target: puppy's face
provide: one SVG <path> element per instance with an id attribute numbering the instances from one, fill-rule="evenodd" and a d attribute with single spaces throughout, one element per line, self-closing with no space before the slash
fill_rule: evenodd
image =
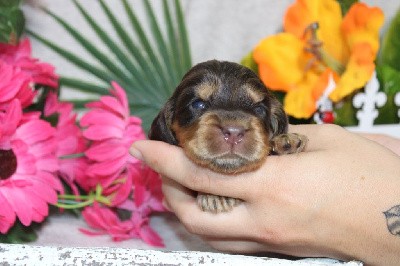
<path id="1" fill-rule="evenodd" d="M 214 171 L 229 174 L 234 174 L 253 170 L 260 166 L 270 151 L 269 141 L 274 136 L 287 132 L 287 119 L 280 104 L 265 87 L 254 72 L 238 64 L 227 62 L 221 62 L 213 60 L 196 65 L 186 74 L 178 87 L 163 109 L 154 121 L 149 134 L 150 139 L 159 140 L 181 146 L 189 158 L 199 165 L 209 168 Z"/>

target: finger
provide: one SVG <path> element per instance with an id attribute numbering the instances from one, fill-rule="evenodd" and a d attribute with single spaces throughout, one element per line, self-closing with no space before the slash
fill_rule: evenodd
<path id="1" fill-rule="evenodd" d="M 174 202 L 178 201 L 179 202 L 190 202 L 195 203 L 196 201 L 196 197 L 197 193 L 181 185 L 175 181 L 169 178 L 163 177 L 162 178 L 162 191 L 164 196 L 164 200 L 168 209 L 174 212 L 175 212 L 175 206 Z"/>
<path id="2" fill-rule="evenodd" d="M 236 238 L 232 238 L 228 239 L 226 238 L 220 239 L 222 238 L 208 237 L 203 237 L 203 240 L 212 247 L 220 251 L 232 253 L 242 253 L 240 254 L 248 253 L 271 252 L 275 252 L 274 248 L 269 248 L 265 245 L 252 240 L 245 240 Z"/>
<path id="3" fill-rule="evenodd" d="M 137 141 L 131 146 L 130 153 L 137 158 L 142 160 L 150 167 L 163 176 L 166 176 L 192 190 L 197 191 L 224 196 L 229 196 L 239 198 L 247 193 L 244 192 L 251 187 L 245 174 L 243 175 L 232 175 L 228 176 L 219 174 L 210 170 L 198 166 L 188 159 L 181 148 L 159 141 Z M 223 194 L 228 193 L 229 195 Z"/>
<path id="4" fill-rule="evenodd" d="M 245 202 L 239 205 L 229 212 L 216 214 L 202 211 L 197 204 L 196 199 L 187 189 L 170 179 L 166 179 L 163 185 L 163 192 L 166 200 L 171 209 L 177 216 L 182 223 L 189 232 L 200 236 L 213 237 L 244 237 L 255 236 L 259 234 L 255 229 L 253 221 L 246 210 Z"/>
<path id="5" fill-rule="evenodd" d="M 345 143 L 346 138 L 353 134 L 348 131 L 342 127 L 332 124 L 324 124 L 320 125 L 310 124 L 305 125 L 289 125 L 289 133 L 295 133 L 307 136 L 308 142 L 305 148 L 305 152 L 310 152 L 328 149 L 329 148 L 336 148 Z"/>
<path id="6" fill-rule="evenodd" d="M 226 252 L 237 253 L 262 253 L 269 257 L 288 258 L 288 256 L 305 257 L 324 257 L 323 253 L 318 250 L 318 248 L 311 248 L 303 244 L 299 246 L 277 244 L 266 242 L 260 242 L 251 240 L 232 238 L 218 238 L 212 237 L 208 238 L 206 237 L 202 239 L 212 247 L 220 251 Z"/>

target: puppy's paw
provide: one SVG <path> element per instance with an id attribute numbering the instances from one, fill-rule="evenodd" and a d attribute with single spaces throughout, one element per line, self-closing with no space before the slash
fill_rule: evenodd
<path id="1" fill-rule="evenodd" d="M 282 134 L 275 137 L 271 140 L 272 155 L 273 154 L 281 155 L 283 154 L 287 154 L 298 153 L 304 150 L 305 147 L 308 141 L 308 139 L 306 136 L 294 133 L 289 133 L 285 134 Z"/>
<path id="2" fill-rule="evenodd" d="M 233 198 L 209 194 L 205 194 L 199 193 L 197 196 L 197 202 L 200 208 L 204 211 L 210 212 L 214 213 L 227 212 L 233 209 L 234 206 L 238 205 L 241 201 L 241 200 Z"/>

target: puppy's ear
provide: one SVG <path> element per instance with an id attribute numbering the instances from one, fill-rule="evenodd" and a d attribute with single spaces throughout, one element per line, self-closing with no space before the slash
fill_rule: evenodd
<path id="1" fill-rule="evenodd" d="M 165 105 L 154 120 L 153 121 L 148 135 L 149 139 L 154 140 L 156 140 L 166 142 L 170 144 L 177 145 L 177 142 L 175 137 L 171 129 L 173 114 L 172 100 L 170 99 Z"/>
<path id="2" fill-rule="evenodd" d="M 271 101 L 271 119 L 270 128 L 272 135 L 270 136 L 271 138 L 281 134 L 287 133 L 288 127 L 288 119 L 286 113 L 284 112 L 282 104 L 275 98 L 273 97 Z"/>

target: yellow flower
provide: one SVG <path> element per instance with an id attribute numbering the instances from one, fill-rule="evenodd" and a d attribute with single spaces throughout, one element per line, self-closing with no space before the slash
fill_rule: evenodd
<path id="1" fill-rule="evenodd" d="M 284 102 L 285 111 L 290 115 L 299 118 L 309 118 L 316 110 L 316 102 L 322 95 L 328 83 L 330 75 L 335 79 L 336 87 L 330 95 L 331 100 L 335 102 L 350 94 L 354 91 L 363 87 L 370 78 L 375 68 L 374 62 L 379 46 L 379 30 L 383 23 L 384 17 L 382 11 L 378 8 L 372 8 L 362 3 L 354 3 L 343 18 L 340 6 L 336 0 L 298 0 L 289 7 L 284 18 L 284 32 L 263 39 L 256 47 L 253 52 L 253 57 L 258 66 L 260 77 L 269 88 L 287 92 Z"/>

